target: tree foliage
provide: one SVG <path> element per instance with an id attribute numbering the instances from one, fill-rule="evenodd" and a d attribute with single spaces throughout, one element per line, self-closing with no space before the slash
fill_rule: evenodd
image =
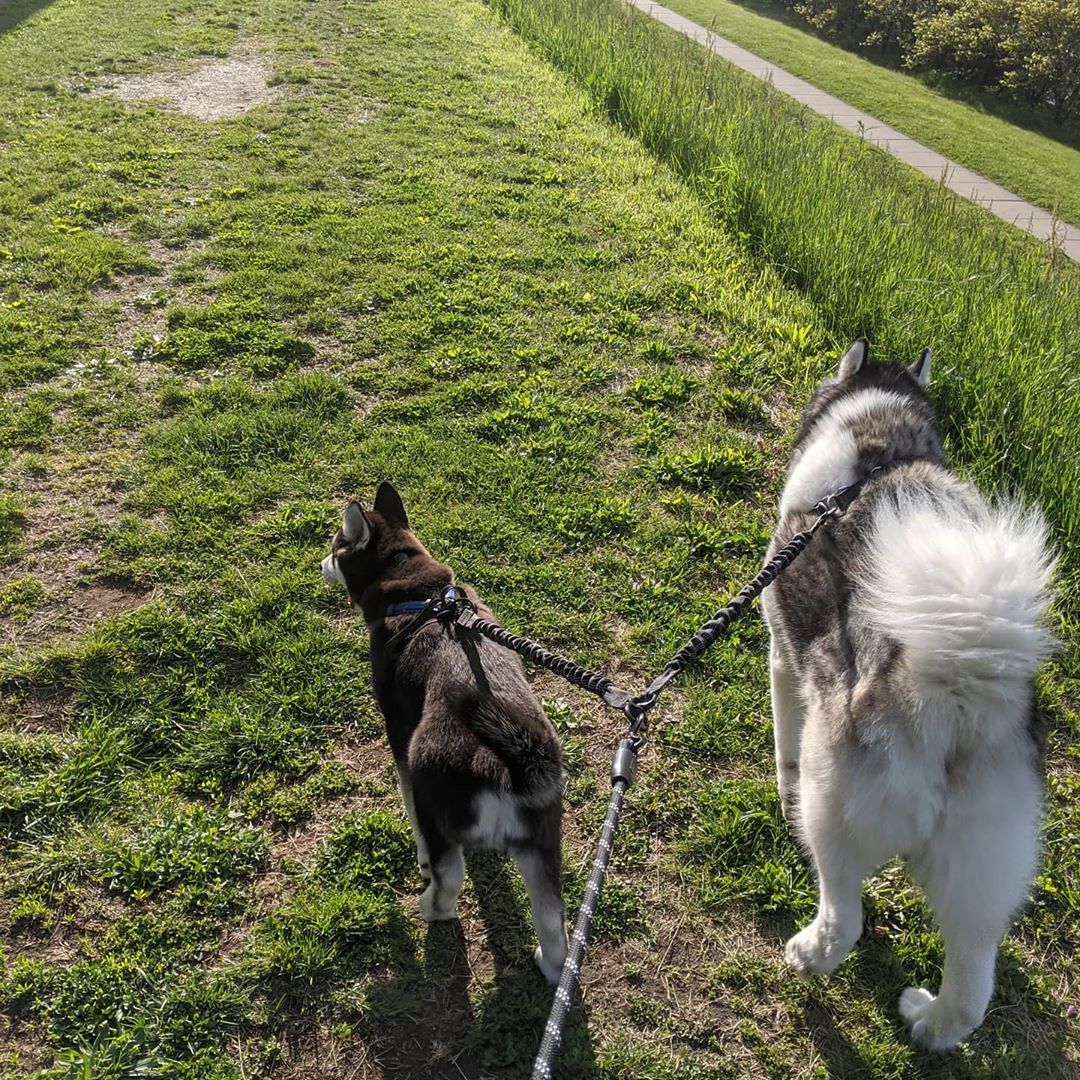
<path id="1" fill-rule="evenodd" d="M 1010 96 L 1031 106 L 1048 109 L 1060 124 L 1080 116 L 1080 0 L 779 0 L 818 30 L 849 45 L 874 46 L 913 70 L 938 74 Z"/>

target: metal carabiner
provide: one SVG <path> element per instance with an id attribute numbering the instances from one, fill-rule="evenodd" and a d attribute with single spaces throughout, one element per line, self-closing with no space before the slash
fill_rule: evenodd
<path id="1" fill-rule="evenodd" d="M 644 741 L 644 736 L 648 726 L 648 712 L 655 704 L 657 695 L 646 693 L 625 703 L 622 709 L 629 723 L 628 736 L 639 747 Z"/>

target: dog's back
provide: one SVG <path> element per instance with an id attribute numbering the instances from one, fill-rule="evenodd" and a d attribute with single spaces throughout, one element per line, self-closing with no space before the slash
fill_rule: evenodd
<path id="1" fill-rule="evenodd" d="M 403 644 L 391 643 L 388 632 L 373 632 L 372 651 L 376 690 L 396 755 L 410 771 L 418 798 L 428 802 L 447 836 L 470 845 L 503 849 L 528 832 L 531 825 L 521 817 L 530 810 L 544 810 L 560 803 L 562 782 L 559 739 L 528 685 L 520 660 L 507 650 L 457 627 L 430 622 Z M 463 590 L 485 619 L 494 619 L 472 589 Z"/>
<path id="2" fill-rule="evenodd" d="M 989 997 L 997 944 L 1034 873 L 1042 790 L 1033 720 L 1033 673 L 1050 644 L 1042 625 L 1052 561 L 1039 515 L 1011 506 L 993 507 L 945 466 L 932 410 L 919 384 L 925 355 L 913 369 L 870 361 L 862 342 L 844 357 L 838 379 L 824 387 L 808 410 L 782 501 L 774 548 L 810 522 L 817 499 L 871 476 L 850 510 L 824 528 L 803 556 L 773 585 L 765 605 L 773 640 L 771 665 L 778 776 L 788 813 L 797 808 L 797 827 L 813 854 L 821 883 L 821 903 L 816 920 L 788 943 L 788 961 L 801 972 L 831 972 L 862 929 L 858 884 L 888 857 L 904 855 L 940 919 L 948 957 L 940 998 L 919 990 L 907 991 L 901 1005 L 917 1039 L 938 1050 L 952 1046 L 979 1022 Z"/>

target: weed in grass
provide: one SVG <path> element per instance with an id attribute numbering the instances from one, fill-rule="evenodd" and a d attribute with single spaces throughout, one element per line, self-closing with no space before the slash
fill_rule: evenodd
<path id="1" fill-rule="evenodd" d="M 760 423 L 765 418 L 759 395 L 745 389 L 724 386 L 718 393 L 718 406 L 725 417 L 737 423 L 748 424 Z"/>
<path id="2" fill-rule="evenodd" d="M 655 465 L 657 480 L 661 483 L 699 489 L 707 487 L 720 494 L 746 489 L 751 483 L 759 458 L 754 448 L 748 445 L 731 444 L 719 446 L 707 444 L 699 448 L 680 451 L 661 456 Z"/>
<path id="3" fill-rule="evenodd" d="M 693 377 L 682 371 L 673 369 L 663 369 L 655 374 L 638 376 L 627 388 L 628 396 L 645 405 L 661 406 L 681 403 L 690 397 L 699 384 Z"/>
<path id="4" fill-rule="evenodd" d="M 277 825 L 288 826 L 310 819 L 324 801 L 355 792 L 363 785 L 364 781 L 342 761 L 330 761 L 302 779 L 289 785 L 278 773 L 264 772 L 243 790 L 243 801 L 249 813 L 254 815 L 266 810 Z"/>
<path id="5" fill-rule="evenodd" d="M 317 877 L 331 884 L 344 887 L 375 889 L 382 887 L 402 890 L 412 877 L 415 861 L 415 844 L 410 826 L 401 816 L 384 811 L 373 811 L 362 815 L 348 815 L 337 823 L 319 851 L 316 868 Z"/>
<path id="6" fill-rule="evenodd" d="M 28 576 L 14 579 L 0 589 L 0 618 L 6 618 L 15 622 L 25 621 L 28 615 L 47 601 L 47 590 L 36 578 Z"/>
<path id="7" fill-rule="evenodd" d="M 251 876 L 265 859 L 266 845 L 263 835 L 245 827 L 227 813 L 196 807 L 169 819 L 144 823 L 137 834 L 104 852 L 104 877 L 113 888 L 137 898 L 145 897 L 166 886 L 180 882 L 189 888 L 218 880 Z"/>
<path id="8" fill-rule="evenodd" d="M 244 963 L 248 980 L 280 1003 L 301 1007 L 317 1004 L 329 985 L 376 969 L 395 956 L 414 949 L 412 933 L 396 900 L 383 891 L 307 884 L 260 925 Z"/>

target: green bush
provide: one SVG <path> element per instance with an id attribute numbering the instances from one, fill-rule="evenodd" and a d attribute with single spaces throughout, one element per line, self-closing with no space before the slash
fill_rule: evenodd
<path id="1" fill-rule="evenodd" d="M 907 67 L 943 75 L 989 90 L 1006 93 L 1028 104 L 1050 110 L 1060 124 L 1080 115 L 1080 2 L 1076 0 L 778 0 L 785 7 L 820 31 L 848 46 L 875 46 Z"/>

